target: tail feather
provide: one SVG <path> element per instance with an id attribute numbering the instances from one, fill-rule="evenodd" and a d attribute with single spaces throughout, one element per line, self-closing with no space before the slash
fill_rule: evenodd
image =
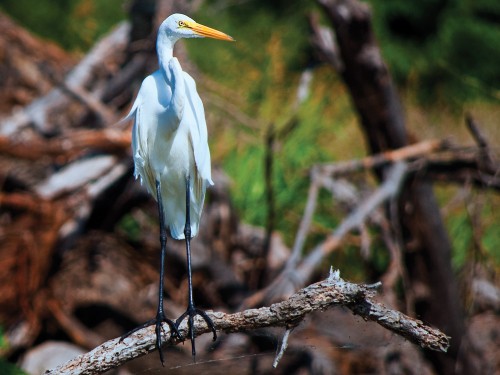
<path id="1" fill-rule="evenodd" d="M 185 238 L 184 232 L 185 224 L 185 202 L 176 201 L 166 199 L 168 200 L 164 200 L 165 216 L 166 225 L 169 227 L 172 238 L 180 240 Z M 205 190 L 206 182 L 202 179 L 196 176 L 191 186 L 190 193 L 191 196 L 190 205 L 191 237 L 195 237 L 198 233 L 199 229 L 199 224 L 202 212 L 205 195 Z M 177 213 L 174 218 L 168 214 Z"/>
<path id="2" fill-rule="evenodd" d="M 171 224 L 170 227 L 170 233 L 172 237 L 173 238 L 177 240 L 181 240 L 185 239 L 184 230 L 184 225 Z M 199 224 L 198 222 L 195 222 L 191 223 L 191 238 L 195 237 L 198 233 L 199 229 Z"/>

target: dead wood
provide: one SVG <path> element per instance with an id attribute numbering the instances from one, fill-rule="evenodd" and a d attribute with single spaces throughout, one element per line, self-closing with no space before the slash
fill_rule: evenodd
<path id="1" fill-rule="evenodd" d="M 394 199 L 399 192 L 399 187 L 404 179 L 407 167 L 404 163 L 400 162 L 394 165 L 388 174 L 387 178 L 381 186 L 352 210 L 351 214 L 346 217 L 331 235 L 327 236 L 323 241 L 307 252 L 307 256 L 303 256 L 302 249 L 313 216 L 317 198 L 317 191 L 325 179 L 320 176 L 314 176 L 311 186 L 305 213 L 298 232 L 293 252 L 281 274 L 277 277 L 265 288 L 246 299 L 243 306 L 248 307 L 253 307 L 272 302 L 287 297 L 309 282 L 315 270 L 327 255 L 339 248 L 344 238 L 351 230 L 356 229 L 365 222 L 377 207 L 391 199 Z"/>
<path id="2" fill-rule="evenodd" d="M 446 351 L 449 345 L 449 338 L 437 330 L 427 326 L 422 322 L 409 317 L 399 312 L 391 310 L 373 301 L 374 286 L 353 284 L 342 280 L 337 271 L 331 273 L 327 280 L 309 286 L 292 295 L 288 300 L 266 307 L 248 310 L 232 314 L 227 314 L 219 312 L 209 313 L 218 331 L 232 333 L 273 326 L 289 328 L 298 325 L 304 317 L 314 311 L 327 309 L 334 306 L 344 306 L 365 319 L 376 322 L 386 328 L 425 348 L 440 351 Z M 45 374 L 98 374 L 120 365 L 127 361 L 155 350 L 155 335 L 153 329 L 146 328 L 121 341 L 119 338 L 108 341 L 90 352 L 78 357 L 55 369 L 45 372 Z M 195 326 L 195 337 L 210 331 L 202 319 L 196 319 Z M 165 328 L 165 336 L 170 338 L 163 344 L 172 345 L 179 344 L 180 340 L 169 336 L 169 330 Z M 180 332 L 184 337 L 187 333 L 186 322 L 180 328 Z"/>
<path id="3" fill-rule="evenodd" d="M 33 137 L 26 141 L 12 139 L 8 137 L 0 136 L 0 154 L 6 155 L 20 159 L 33 160 L 37 160 L 41 158 L 48 158 L 58 163 L 65 164 L 91 152 L 103 152 L 113 154 L 124 154 L 128 152 L 130 147 L 131 137 L 130 129 L 123 130 L 107 128 L 100 130 L 78 130 L 66 132 L 63 136 L 46 140 L 39 137 Z"/>
<path id="4" fill-rule="evenodd" d="M 26 350 L 35 341 L 62 335 L 90 350 L 109 337 L 114 337 L 155 315 L 158 247 L 156 212 L 153 201 L 133 178 L 130 154 L 130 130 L 115 122 L 127 107 L 144 74 L 156 68 L 154 34 L 157 24 L 169 13 L 198 2 L 162 2 L 154 14 L 148 7 L 152 2 L 134 1 L 133 8 L 141 11 L 141 19 L 120 25 L 94 47 L 85 58 L 71 69 L 71 58 L 64 57 L 45 74 L 37 60 L 36 77 L 43 74 L 42 91 L 30 92 L 33 78 L 18 74 L 27 89 L 10 100 L 24 106 L 0 120 L 0 177 L 3 189 L 0 195 L 1 246 L 0 309 L 13 352 Z M 372 301 L 373 288 L 331 279 L 294 292 L 317 279 L 317 270 L 330 254 L 341 249 L 346 240 L 354 238 L 366 254 L 370 254 L 370 227 L 380 228 L 383 240 L 390 253 L 390 263 L 382 276 L 383 300 L 396 310 L 394 287 L 402 277 L 405 288 L 411 286 L 405 263 L 401 233 L 394 224 L 395 202 L 405 181 L 436 180 L 499 190 L 500 182 L 494 155 L 478 124 L 468 121 L 478 147 L 463 147 L 439 140 L 426 140 L 409 145 L 401 128 L 386 139 L 392 128 L 376 129 L 384 120 L 399 121 L 397 104 L 390 112 L 380 108 L 370 113 L 374 106 L 386 106 L 394 97 L 394 89 L 381 96 L 388 70 L 384 65 L 377 65 L 378 88 L 360 87 L 352 93 L 366 95 L 355 100 L 364 120 L 374 120 L 369 135 L 373 154 L 359 160 L 313 166 L 307 206 L 291 252 L 276 233 L 240 223 L 229 193 L 230 180 L 220 169 L 214 168 L 215 187 L 209 190 L 200 234 L 193 243 L 193 281 L 198 304 L 220 311 L 233 311 L 245 301 L 250 308 L 290 298 L 269 307 L 232 314 L 212 313 L 218 329 L 235 334 L 225 337 L 212 357 L 241 354 L 235 348 L 260 350 L 262 338 L 256 339 L 250 330 L 267 327 L 267 333 L 286 328 L 289 347 L 330 369 L 350 355 L 352 363 L 375 361 L 355 350 L 346 353 L 335 347 L 337 334 L 324 331 L 330 321 L 316 317 L 304 335 L 323 347 L 312 350 L 303 344 L 304 336 L 292 328 L 313 311 L 340 304 L 421 346 L 442 351 L 448 344 L 448 337 L 414 319 Z M 122 342 L 109 341 L 69 364 L 82 373 L 118 366 L 125 361 L 154 350 L 154 333 L 144 330 Z M 168 316 L 177 316 L 185 304 L 186 289 L 184 244 L 169 240 L 167 279 L 165 283 Z M 321 188 L 332 194 L 338 207 L 347 213 L 339 226 L 319 242 L 304 250 Z M 241 93 L 233 93 L 198 74 L 199 86 L 208 90 L 205 103 L 219 108 L 230 119 L 242 122 L 254 133 L 262 125 L 232 104 Z M 376 50 L 362 48 L 364 60 L 349 72 L 343 61 L 346 44 L 327 51 L 326 58 L 346 75 L 383 62 Z M 381 184 L 358 187 L 345 179 L 361 171 L 377 171 Z M 251 281 L 257 265 L 268 275 L 279 275 L 267 288 L 253 291 Z M 104 310 L 109 319 L 107 330 L 93 330 L 80 313 L 92 310 L 92 323 Z M 406 314 L 415 315 L 413 290 L 405 290 Z M 299 360 L 285 354 L 279 366 L 285 374 Z M 322 27 L 320 47 L 336 41 L 332 32 Z M 186 64 L 186 52 L 180 44 L 176 52 L 194 76 L 197 68 Z M 19 35 L 22 53 L 36 37 Z M 391 356 L 371 343 L 382 365 Z M 49 52 L 38 59 L 58 60 L 58 52 Z M 395 350 L 412 365 L 407 348 Z M 198 320 L 197 336 L 207 328 Z M 366 85 L 372 77 L 366 74 L 360 84 Z M 270 250 L 265 259 L 261 257 L 266 246 Z M 232 346 L 233 340 L 245 343 Z M 365 17 L 365 10 L 355 16 Z M 178 344 L 167 340 L 166 345 Z"/>
<path id="5" fill-rule="evenodd" d="M 408 271 L 409 287 L 415 290 L 422 285 L 433 292 L 425 295 L 415 295 L 419 300 L 415 307 L 416 312 L 443 329 L 448 334 L 454 337 L 448 356 L 438 355 L 432 352 L 428 356 L 439 373 L 451 373 L 459 369 L 459 373 L 472 373 L 478 371 L 469 351 L 460 354 L 460 347 L 465 330 L 464 311 L 459 295 L 457 281 L 451 266 L 451 242 L 447 234 L 433 191 L 430 179 L 413 178 L 407 180 L 400 195 L 396 219 L 391 220 L 392 226 L 397 226 L 405 252 L 405 266 Z M 372 26 L 371 9 L 368 4 L 355 0 L 318 0 L 334 30 L 340 58 L 342 62 L 339 72 L 349 91 L 354 105 L 359 115 L 361 125 L 370 153 L 377 153 L 406 146 L 409 142 L 402 107 L 388 68 L 383 59 Z M 332 44 L 320 43 L 326 40 L 319 37 L 320 26 L 312 24 L 316 34 L 317 45 L 323 56 L 329 56 L 335 53 L 335 48 Z M 383 177 L 383 169 L 377 169 L 376 174 L 379 179 Z M 330 62 L 334 68 L 338 68 L 338 64 Z"/>
<path id="6" fill-rule="evenodd" d="M 6 194 L 2 192 L 0 196 L 0 204 L 4 218 L 8 212 L 16 218 L 8 223 L 4 222 L 0 228 L 0 237 L 2 245 L 0 249 L 1 255 L 0 267 L 2 271 L 0 275 L 0 284 L 1 288 L 0 299 L 0 321 L 7 326 L 12 326 L 19 323 L 19 317 L 24 315 L 29 329 L 10 345 L 15 346 L 29 346 L 35 340 L 40 331 L 42 317 L 39 313 L 39 308 L 44 302 L 45 294 L 40 292 L 54 260 L 55 245 L 59 237 L 59 231 L 68 217 L 61 204 L 39 199 L 28 194 Z"/>
<path id="7" fill-rule="evenodd" d="M 74 62 L 74 58 L 50 41 L 42 40 L 32 35 L 2 12 L 0 12 L 0 67 L 1 86 L 0 95 L 0 114 L 6 114 L 16 107 L 23 106 L 40 96 L 45 94 L 53 88 L 54 84 L 50 77 L 61 79 Z"/>
<path id="8" fill-rule="evenodd" d="M 18 134 L 27 126 L 32 124 L 42 134 L 52 134 L 62 132 L 64 128 L 70 128 L 75 125 L 75 119 L 82 117 L 89 104 L 91 110 L 96 110 L 101 117 L 107 120 L 112 118 L 111 111 L 99 104 L 99 98 L 94 98 L 86 90 L 95 90 L 99 87 L 91 86 L 99 82 L 99 78 L 111 77 L 118 69 L 123 59 L 128 40 L 129 24 L 123 23 L 107 36 L 100 41 L 68 74 L 64 79 L 64 87 L 56 87 L 43 96 L 39 97 L 25 107 L 0 121 L 0 131 L 2 135 L 7 136 Z M 76 106 L 74 97 L 84 104 L 84 108 Z"/>

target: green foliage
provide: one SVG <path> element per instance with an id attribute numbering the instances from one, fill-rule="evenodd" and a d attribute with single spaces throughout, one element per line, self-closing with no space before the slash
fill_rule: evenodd
<path id="1" fill-rule="evenodd" d="M 458 17 L 448 20 L 445 24 L 441 35 L 442 43 L 442 48 L 446 51 L 444 57 L 440 63 L 450 75 L 450 92 L 455 93 L 455 100 L 463 100 L 470 96 L 494 96 L 496 90 L 500 90 L 500 69 L 498 69 L 498 61 L 500 61 L 500 23 L 495 25 L 476 18 Z M 475 90 L 467 90 L 471 87 Z"/>
<path id="2" fill-rule="evenodd" d="M 9 362 L 2 358 L 0 358 L 0 374 L 5 375 L 26 375 L 28 374 L 13 364 Z"/>
<path id="3" fill-rule="evenodd" d="M 500 245 L 500 236 L 499 225 L 498 221 L 497 221 L 487 227 L 484 231 L 482 239 L 482 244 L 489 258 L 494 261 L 492 263 L 500 267 L 500 253 L 499 249 Z M 490 217 L 495 217 L 494 213 L 489 213 Z"/>
<path id="4" fill-rule="evenodd" d="M 497 250 L 500 243 L 500 233 L 498 230 L 500 218 L 496 212 L 497 208 L 500 203 L 500 198 L 492 194 L 490 195 L 473 191 L 463 204 L 455 207 L 446 215 L 445 222 L 452 244 L 453 251 L 452 258 L 453 267 L 457 270 L 463 269 L 470 262 L 478 262 L 500 266 L 500 252 Z M 435 189 L 439 200 L 444 205 L 449 202 L 450 198 L 457 194 L 457 187 L 439 187 Z M 469 212 L 472 210 L 479 210 L 479 212 Z M 466 205 L 470 205 L 469 209 Z"/>
<path id="5" fill-rule="evenodd" d="M 463 267 L 468 259 L 468 254 L 470 251 L 472 244 L 472 228 L 466 212 L 462 211 L 452 216 L 448 220 L 448 229 L 454 251 L 452 261 L 454 268 L 459 269 Z"/>
<path id="6" fill-rule="evenodd" d="M 269 11 L 270 6 L 267 1 L 254 1 L 237 6 L 228 8 L 221 12 L 217 1 L 208 1 L 194 17 L 200 22 L 227 32 L 236 39 L 236 43 L 222 43 L 217 41 L 203 40 L 194 40 L 187 43 L 191 58 L 195 60 L 199 68 L 207 74 L 230 86 L 251 86 L 252 91 L 248 94 L 250 100 L 260 105 L 265 91 L 269 85 L 277 85 L 275 73 L 282 76 L 283 71 L 291 71 L 297 73 L 306 63 L 308 41 L 306 11 L 311 7 L 300 2 L 289 2 L 278 12 Z M 289 86 L 293 81 L 288 79 L 278 83 Z M 276 56 L 274 52 L 279 53 L 279 67 L 276 63 Z M 272 71 L 270 65 L 274 63 Z M 238 80 L 233 79 L 238 76 Z M 263 77 L 259 76 L 264 73 Z"/>
<path id="7" fill-rule="evenodd" d="M 132 214 L 126 214 L 121 219 L 117 226 L 119 230 L 123 232 L 130 241 L 135 241 L 141 238 L 141 228 L 139 224 Z"/>
<path id="8" fill-rule="evenodd" d="M 304 12 L 311 6 L 296 2 L 284 2 L 280 8 L 266 1 L 257 1 L 240 6 L 228 8 L 223 12 L 213 10 L 219 6 L 219 2 L 208 2 L 194 17 L 200 22 L 227 32 L 236 39 L 236 43 L 222 43 L 215 41 L 190 41 L 186 43 L 191 57 L 204 72 L 230 87 L 244 97 L 244 111 L 262 125 L 253 135 L 251 143 L 242 148 L 236 146 L 242 130 L 237 127 L 230 134 L 223 134 L 227 142 L 233 142 L 235 146 L 218 161 L 233 178 L 233 197 L 245 220 L 258 225 L 265 225 L 267 212 L 265 205 L 255 203 L 265 200 L 264 175 L 265 136 L 271 123 L 279 135 L 288 123 L 300 74 L 306 66 L 308 59 L 307 21 Z M 311 121 L 306 124 L 300 119 L 300 124 L 286 134 L 278 137 L 279 150 L 273 154 L 273 184 L 278 214 L 281 218 L 278 228 L 292 234 L 290 221 L 295 224 L 299 216 L 294 207 L 300 206 L 302 200 L 296 198 L 307 190 L 307 169 L 312 162 L 321 160 L 320 154 L 325 153 L 315 145 L 318 135 L 316 124 Z M 303 149 L 296 153 L 299 143 Z M 284 211 L 295 212 L 288 216 Z"/>
<path id="9" fill-rule="evenodd" d="M 482 229 L 481 244 L 485 252 L 485 256 L 493 261 L 492 263 L 500 266 L 500 253 L 499 249 L 500 245 L 499 217 L 497 209 L 500 199 L 497 197 L 489 197 L 483 209 L 482 215 L 484 228 Z"/>
<path id="10" fill-rule="evenodd" d="M 452 2 L 444 0 L 430 0 L 414 2 L 403 2 L 396 0 L 386 0 L 382 1 L 370 0 L 375 10 L 374 23 L 380 39 L 382 48 L 396 78 L 402 84 L 410 84 L 417 92 L 420 99 L 427 104 L 437 99 L 443 99 L 450 104 L 460 104 L 472 98 L 500 99 L 500 72 L 498 65 L 500 54 L 500 3 L 495 0 L 484 0 L 472 2 L 467 0 L 459 0 Z"/>
<path id="11" fill-rule="evenodd" d="M 308 168 L 314 163 L 353 158 L 364 155 L 362 138 L 349 98 L 336 73 L 330 67 L 316 67 L 310 97 L 300 106 L 293 126 L 289 126 L 300 75 L 312 60 L 307 15 L 316 9 L 313 1 L 259 0 L 231 3 L 221 0 L 206 0 L 197 14 L 192 15 L 197 21 L 224 31 L 236 38 L 236 44 L 205 39 L 185 41 L 191 59 L 206 76 L 228 88 L 239 97 L 236 107 L 259 123 L 261 127 L 248 129 L 244 123 L 218 128 L 216 112 L 208 117 L 214 162 L 221 165 L 232 178 L 232 197 L 244 221 L 262 226 L 266 224 L 265 184 L 264 177 L 265 137 L 271 125 L 277 133 L 274 155 L 272 181 L 276 204 L 277 229 L 284 234 L 286 242 L 291 245 L 302 214 L 309 184 Z M 436 108 L 436 104 L 462 104 L 471 98 L 482 100 L 500 97 L 500 42 L 500 2 L 493 0 L 468 1 L 425 0 L 419 1 L 369 0 L 374 10 L 374 24 L 379 43 L 398 83 L 409 92 L 416 91 L 421 101 Z M 68 49 L 84 50 L 90 47 L 95 39 L 123 17 L 122 0 L 39 0 L 34 7 L 31 0 L 3 0 L 0 6 L 20 22 L 40 35 L 55 40 Z M 454 248 L 454 265 L 459 269 L 466 261 L 472 245 L 472 229 L 468 216 L 462 211 L 450 215 L 447 222 Z M 330 195 L 322 190 L 309 243 L 316 243 L 335 226 L 344 214 L 333 203 Z M 500 263 L 497 249 L 500 243 L 497 214 L 486 206 L 482 217 L 491 218 L 484 228 L 482 244 L 487 254 Z M 357 277 L 362 261 L 357 250 L 335 253 L 328 262 L 353 264 L 353 276 Z M 388 256 L 382 245 L 376 245 L 371 259 L 376 269 L 384 269 Z M 132 215 L 123 218 L 120 228 L 134 238 L 138 235 L 139 225 Z"/>
<path id="12" fill-rule="evenodd" d="M 90 0 L 39 0 L 35 2 L 31 0 L 2 0 L 0 8 L 9 14 L 20 23 L 35 33 L 45 38 L 54 40 L 66 49 L 84 51 L 91 47 L 97 38 L 106 32 L 119 21 L 125 17 L 122 8 L 123 0 L 108 0 L 104 1 Z"/>
<path id="13" fill-rule="evenodd" d="M 0 326 L 0 352 L 8 347 L 8 344 L 4 334 L 4 330 L 2 326 Z"/>

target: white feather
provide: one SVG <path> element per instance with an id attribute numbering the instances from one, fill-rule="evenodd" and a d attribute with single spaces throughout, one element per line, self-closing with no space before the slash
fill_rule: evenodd
<path id="1" fill-rule="evenodd" d="M 166 225 L 175 239 L 183 239 L 185 222 L 185 199 L 186 178 L 190 176 L 190 209 L 191 233 L 193 238 L 198 232 L 207 184 L 212 184 L 210 166 L 210 154 L 207 141 L 207 131 L 203 107 L 192 78 L 182 71 L 176 58 L 172 58 L 168 65 L 169 69 L 166 73 L 168 81 L 159 69 L 143 81 L 136 100 L 128 116 L 135 118 L 133 130 L 132 145 L 136 177 L 140 177 L 141 181 L 156 199 L 156 180 L 160 181 Z M 176 83 L 175 91 L 185 89 L 184 95 L 179 91 L 173 95 L 171 86 Z M 178 84 L 180 76 L 186 85 Z"/>

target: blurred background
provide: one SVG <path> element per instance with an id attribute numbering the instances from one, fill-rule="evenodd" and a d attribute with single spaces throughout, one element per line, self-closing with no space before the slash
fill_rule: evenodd
<path id="1" fill-rule="evenodd" d="M 118 374 L 192 373 L 377 374 L 500 373 L 500 232 L 498 162 L 500 131 L 500 3 L 493 0 L 360 1 L 208 0 L 108 0 L 1 0 L 0 5 L 0 368 L 2 374 L 38 373 L 81 352 L 85 352 L 155 316 L 159 250 L 156 207 L 153 200 L 133 177 L 129 124 L 116 124 L 127 112 L 144 76 L 157 69 L 155 42 L 157 26 L 170 14 L 178 11 L 234 37 L 237 43 L 195 39 L 178 42 L 175 52 L 184 70 L 194 77 L 206 111 L 215 187 L 208 191 L 200 235 L 193 241 L 195 300 L 199 307 L 229 312 L 266 305 L 290 296 L 280 288 L 257 301 L 251 297 L 272 283 L 291 257 L 315 180 L 312 167 L 352 160 L 429 140 L 445 141 L 424 154 L 406 158 L 412 169 L 401 188 L 401 194 L 373 210 L 362 224 L 342 237 L 341 245 L 325 254 L 296 289 L 325 278 L 332 264 L 346 280 L 363 283 L 385 281 L 378 300 L 440 329 L 453 338 L 448 354 L 428 353 L 341 308 L 312 315 L 293 332 L 289 349 L 276 371 L 271 366 L 283 329 L 224 335 L 214 344 L 208 334 L 198 338 L 199 360 L 193 365 L 188 344 L 166 349 L 166 368 L 162 367 L 155 352 L 115 370 Z M 388 165 L 354 169 L 320 184 L 315 211 L 300 250 L 300 260 L 328 237 L 385 180 Z M 176 317 L 185 310 L 187 287 L 183 244 L 169 240 L 165 304 L 168 317 Z"/>

